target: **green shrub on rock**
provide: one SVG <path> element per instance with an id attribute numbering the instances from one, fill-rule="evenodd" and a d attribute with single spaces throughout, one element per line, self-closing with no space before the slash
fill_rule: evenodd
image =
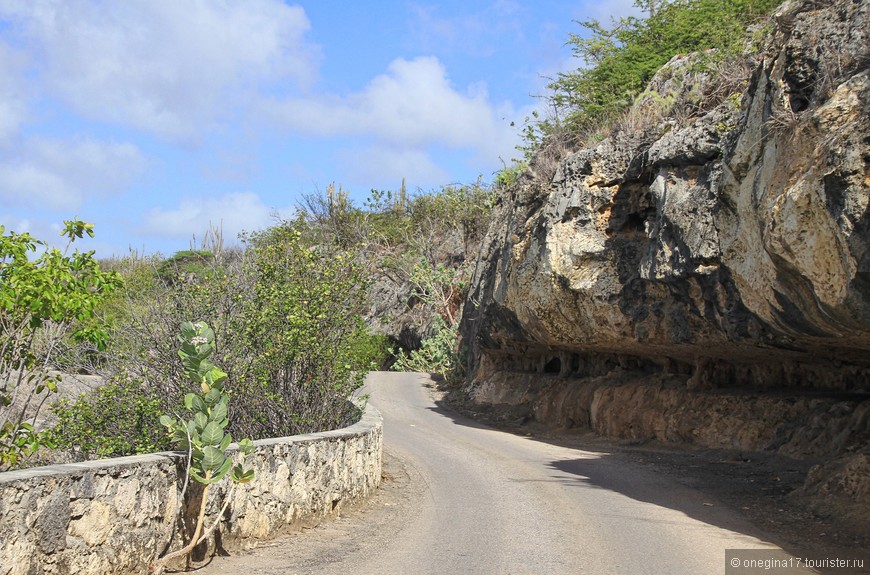
<path id="1" fill-rule="evenodd" d="M 538 116 L 528 119 L 523 129 L 527 159 L 534 155 L 548 139 L 571 140 L 573 145 L 599 127 L 611 123 L 632 104 L 656 72 L 675 55 L 712 50 L 718 60 L 731 58 L 744 50 L 747 42 L 746 28 L 767 16 L 781 0 L 637 0 L 636 6 L 648 9 L 650 14 L 648 18 L 623 17 L 609 27 L 595 20 L 580 22 L 584 32 L 570 34 L 567 43 L 581 64 L 577 70 L 559 74 L 548 86 L 551 92 L 547 99 L 553 115 L 545 118 Z"/>

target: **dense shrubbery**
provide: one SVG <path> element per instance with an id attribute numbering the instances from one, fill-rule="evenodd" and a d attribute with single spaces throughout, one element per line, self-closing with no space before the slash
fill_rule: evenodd
<path id="1" fill-rule="evenodd" d="M 299 432 L 341 426 L 351 417 L 346 400 L 353 391 L 362 385 L 365 373 L 376 359 L 365 355 L 369 337 L 360 316 L 365 296 L 366 283 L 353 249 L 337 250 L 327 245 L 313 245 L 306 242 L 297 223 L 287 223 L 250 238 L 248 265 L 243 268 L 245 282 L 250 290 L 237 321 L 228 325 L 234 346 L 239 346 L 239 354 L 248 349 L 243 388 L 234 390 L 235 395 L 245 394 L 246 410 L 257 404 L 258 418 L 251 419 L 247 433 L 256 434 L 272 427 Z M 233 420 L 243 415 L 231 413 Z"/>
<path id="2" fill-rule="evenodd" d="M 372 190 L 362 207 L 355 205 L 345 190 L 330 185 L 325 195 L 306 196 L 305 206 L 299 217 L 313 243 L 335 245 L 343 249 L 355 249 L 367 256 L 400 250 L 404 260 L 414 263 L 422 255 L 435 265 L 446 256 L 438 251 L 443 249 L 447 238 L 452 235 L 465 253 L 469 253 L 471 245 L 480 240 L 487 228 L 489 215 L 495 196 L 491 187 L 479 181 L 473 184 L 446 186 L 439 190 L 409 195 L 404 187 L 397 191 Z"/>
<path id="3" fill-rule="evenodd" d="M 176 337 L 180 325 L 189 318 L 207 321 L 213 328 L 213 360 L 227 369 L 226 393 L 230 396 L 227 431 L 239 436 L 263 437 L 288 435 L 344 426 L 359 414 L 347 400 L 361 386 L 367 370 L 384 366 L 397 355 L 400 367 L 449 374 L 461 369 L 456 327 L 463 290 L 474 262 L 464 257 L 484 234 L 493 197 L 491 189 L 479 183 L 467 186 L 451 186 L 432 193 L 373 192 L 363 208 L 354 205 L 343 190 L 331 187 L 325 197 L 311 197 L 295 219 L 243 238 L 242 248 L 225 249 L 219 244 L 180 252 L 169 258 L 135 256 L 103 262 L 105 273 L 87 255 L 77 257 L 79 287 L 90 295 L 84 299 L 72 291 L 64 292 L 64 311 L 52 325 L 65 322 L 50 340 L 51 352 L 31 350 L 24 364 L 29 370 L 39 362 L 66 372 L 86 371 L 103 376 L 110 383 L 75 398 L 60 401 L 53 409 L 56 426 L 40 435 L 25 423 L 11 434 L 27 455 L 38 447 L 39 439 L 66 451 L 74 459 L 147 452 L 168 447 L 167 438 L 158 425 L 159 415 L 173 410 L 193 391 L 177 356 Z M 394 351 L 387 337 L 370 334 L 362 318 L 367 309 L 367 288 L 375 274 L 388 274 L 412 287 L 413 298 L 426 304 L 436 317 L 433 334 L 416 353 Z M 22 303 L 7 301 L 9 310 Z M 53 388 L 56 380 L 46 377 L 46 383 Z M 0 270 L 9 275 L 9 264 Z"/>
<path id="4" fill-rule="evenodd" d="M 432 336 L 423 341 L 419 350 L 394 349 L 394 368 L 437 373 L 453 381 L 462 374 L 463 360 L 458 345 L 458 319 L 465 288 L 473 270 L 474 254 L 488 227 L 490 213 L 496 198 L 494 188 L 479 181 L 473 184 L 448 186 L 428 193 L 408 194 L 404 187 L 397 191 L 373 190 L 362 207 L 355 206 L 345 191 L 330 186 L 325 196 L 307 197 L 306 209 L 301 215 L 308 231 L 316 235 L 315 242 L 321 245 L 357 246 L 367 278 L 379 274 L 412 287 L 412 298 L 423 303 L 433 318 Z M 504 177 L 517 177 L 512 173 Z"/>
<path id="5" fill-rule="evenodd" d="M 153 452 L 169 449 L 170 445 L 169 439 L 159 425 L 159 418 L 164 412 L 165 407 L 159 398 L 155 397 L 137 381 L 127 377 L 119 377 L 117 381 L 111 382 L 83 394 L 74 400 L 62 399 L 51 408 L 59 421 L 45 433 L 53 447 L 64 450 L 75 460 L 85 460 L 97 457 L 119 456 Z"/>
<path id="6" fill-rule="evenodd" d="M 229 377 L 228 392 L 232 397 L 230 420 L 232 433 L 256 438 L 309 432 L 344 425 L 355 415 L 346 401 L 376 358 L 369 356 L 373 348 L 359 316 L 366 287 L 352 252 L 309 243 L 297 222 L 287 222 L 246 238 L 244 250 L 223 250 L 220 257 L 198 260 L 196 271 L 187 271 L 181 280 L 167 281 L 159 273 L 167 267 L 146 262 L 130 263 L 125 273 L 133 278 L 154 274 L 155 281 L 130 282 L 142 291 L 127 290 L 125 321 L 115 321 L 114 344 L 105 356 L 102 372 L 135 374 L 147 394 L 160 398 L 164 409 L 177 405 L 190 390 L 176 356 L 175 335 L 180 324 L 190 317 L 207 319 L 215 331 L 215 361 L 226 367 Z"/>
<path id="7" fill-rule="evenodd" d="M 552 116 L 532 118 L 524 128 L 527 156 L 533 156 L 547 139 L 565 141 L 569 147 L 575 147 L 589 132 L 602 125 L 610 123 L 633 103 L 659 68 L 676 55 L 714 49 L 710 61 L 732 58 L 745 49 L 746 28 L 766 16 L 781 0 L 678 0 L 655 2 L 655 12 L 647 18 L 623 17 L 609 28 L 596 21 L 581 22 L 585 32 L 570 35 L 568 42 L 575 56 L 585 64 L 574 72 L 560 74 L 548 86 L 551 91 L 548 101 Z M 649 8 L 652 3 L 640 1 L 637 5 Z"/>

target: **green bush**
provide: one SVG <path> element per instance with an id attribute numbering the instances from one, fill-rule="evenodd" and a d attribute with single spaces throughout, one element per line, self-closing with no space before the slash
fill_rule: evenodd
<path id="1" fill-rule="evenodd" d="M 58 421 L 47 433 L 57 448 L 67 450 L 75 459 L 82 460 L 95 458 L 131 455 L 165 450 L 170 447 L 169 439 L 159 422 L 162 412 L 161 401 L 144 390 L 139 382 L 124 378 L 120 379 L 82 394 L 73 401 L 62 399 L 51 408 Z"/>
<path id="2" fill-rule="evenodd" d="M 209 272 L 215 257 L 211 251 L 203 250 L 183 250 L 176 253 L 171 257 L 161 262 L 157 268 L 157 276 L 162 280 L 169 283 L 182 282 L 193 282 L 198 281 Z"/>
<path id="3" fill-rule="evenodd" d="M 113 344 L 102 357 L 103 373 L 135 373 L 147 397 L 159 400 L 161 409 L 168 411 L 192 391 L 180 365 L 174 344 L 180 323 L 192 317 L 207 322 L 214 331 L 214 360 L 228 372 L 229 430 L 236 436 L 266 437 L 318 431 L 347 425 L 359 413 L 347 401 L 370 369 L 387 367 L 392 359 L 388 337 L 370 335 L 361 316 L 368 307 L 366 291 L 373 274 L 386 271 L 414 284 L 417 297 L 439 304 L 436 311 L 454 320 L 471 262 L 448 260 L 434 248 L 446 237 L 452 241 L 448 257 L 454 258 L 457 242 L 476 242 L 485 229 L 494 196 L 489 188 L 479 183 L 410 197 L 404 190 L 380 195 L 374 191 L 367 209 L 355 207 L 344 190 L 331 185 L 325 198 L 307 198 L 307 206 L 296 219 L 242 238 L 244 249 L 207 252 L 181 252 L 166 260 L 131 260 L 113 262 L 127 279 L 127 288 L 101 307 L 102 316 L 111 321 Z M 195 281 L 176 281 L 178 269 L 195 264 Z M 419 269 L 436 272 L 431 282 L 420 282 Z"/>
<path id="4" fill-rule="evenodd" d="M 371 370 L 387 369 L 393 361 L 392 346 L 391 338 L 378 334 L 370 334 L 366 333 L 361 336 L 356 345 L 356 352 L 358 355 L 358 364 L 365 365 Z"/>
<path id="5" fill-rule="evenodd" d="M 234 402 L 255 413 L 230 413 L 233 425 L 243 425 L 243 433 L 260 437 L 263 431 L 297 433 L 338 427 L 347 423 L 356 413 L 347 402 L 353 391 L 361 386 L 370 362 L 361 351 L 360 344 L 369 337 L 359 314 L 363 306 L 366 284 L 357 259 L 351 251 L 323 245 L 309 245 L 298 222 L 287 222 L 248 239 L 249 258 L 243 272 L 248 291 L 239 311 L 228 326 L 234 337 L 230 345 L 237 347 L 237 355 L 245 358 L 245 373 L 230 376 L 237 386 L 230 392 L 244 395 L 246 400 Z"/>
<path id="6" fill-rule="evenodd" d="M 290 221 L 244 238 L 245 249 L 235 253 L 229 250 L 205 263 L 195 282 L 139 282 L 142 292 L 126 291 L 126 320 L 116 322 L 115 343 L 109 350 L 108 370 L 135 372 L 153 397 L 159 398 L 165 411 L 180 403 L 192 390 L 179 363 L 175 341 L 179 326 L 190 317 L 208 322 L 214 332 L 214 361 L 224 367 L 230 377 L 227 392 L 232 397 L 229 429 L 234 435 L 261 438 L 312 432 L 346 425 L 357 413 L 346 401 L 363 380 L 375 357 L 359 312 L 364 309 L 365 283 L 355 251 L 326 243 L 317 243 L 301 221 Z"/>
<path id="7" fill-rule="evenodd" d="M 574 54 L 585 65 L 576 71 L 560 74 L 548 87 L 552 92 L 547 101 L 554 114 L 546 118 L 535 117 L 526 123 L 523 132 L 526 142 L 524 149 L 529 155 L 533 154 L 547 138 L 565 130 L 580 136 L 596 126 L 608 123 L 631 105 L 657 71 L 675 55 L 714 49 L 713 59 L 729 59 L 744 50 L 747 27 L 764 18 L 781 0 L 670 0 L 657 3 L 653 14 L 649 18 L 624 17 L 609 28 L 594 20 L 579 23 L 585 29 L 582 33 L 570 34 L 568 42 Z M 635 5 L 649 8 L 651 3 L 640 1 Z"/>
<path id="8" fill-rule="evenodd" d="M 63 252 L 27 234 L 6 233 L 0 225 L 0 471 L 22 465 L 45 441 L 45 435 L 36 429 L 37 416 L 49 393 L 57 391 L 61 378 L 54 372 L 58 353 L 66 339 L 87 343 L 98 350 L 105 350 L 108 339 L 107 328 L 94 320 L 95 311 L 122 283 L 117 273 L 104 271 L 93 257 L 93 252 L 68 251 L 72 244 L 86 235 L 94 237 L 93 225 L 76 219 L 66 222 L 61 235 L 69 240 Z"/>
<path id="9" fill-rule="evenodd" d="M 449 383 L 459 382 L 465 374 L 465 364 L 459 349 L 459 334 L 457 326 L 450 326 L 439 316 L 436 320 L 436 334 L 422 341 L 420 348 L 409 352 L 402 350 L 397 350 L 395 362 L 392 369 L 396 371 L 408 371 L 434 373 L 440 375 Z"/>

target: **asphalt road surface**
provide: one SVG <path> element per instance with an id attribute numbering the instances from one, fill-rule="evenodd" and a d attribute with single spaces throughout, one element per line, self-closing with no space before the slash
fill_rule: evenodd
<path id="1" fill-rule="evenodd" d="M 419 374 L 377 373 L 370 375 L 366 390 L 384 418 L 386 480 L 382 489 L 361 509 L 320 527 L 284 538 L 256 550 L 214 559 L 200 574 L 295 574 L 414 575 L 418 574 L 497 575 L 594 574 L 599 575 L 681 575 L 726 573 L 725 549 L 777 549 L 751 534 L 757 531 L 734 513 L 670 478 L 599 453 L 564 447 L 491 429 L 438 406 L 428 378 Z M 813 573 L 796 568 L 793 573 Z"/>

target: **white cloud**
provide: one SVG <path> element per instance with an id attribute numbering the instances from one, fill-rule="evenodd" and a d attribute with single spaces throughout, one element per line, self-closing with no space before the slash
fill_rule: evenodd
<path id="1" fill-rule="evenodd" d="M 7 214 L 3 215 L 0 215 L 0 226 L 4 226 L 4 233 L 15 232 L 21 234 L 26 233 L 30 233 L 32 229 L 32 222 L 27 218 L 22 218 L 11 216 Z"/>
<path id="2" fill-rule="evenodd" d="M 413 178 L 414 182 L 425 187 L 440 184 L 449 180 L 449 174 L 437 165 L 428 154 L 422 151 L 410 149 L 401 149 L 379 146 L 370 146 L 360 149 L 346 149 L 338 153 L 340 161 L 345 165 L 352 180 L 368 182 L 375 187 L 397 187 L 403 178 Z"/>
<path id="3" fill-rule="evenodd" d="M 316 136 L 363 135 L 372 136 L 382 143 L 393 147 L 408 146 L 419 149 L 432 144 L 439 144 L 454 148 L 468 148 L 483 152 L 498 149 L 500 142 L 511 137 L 509 122 L 503 121 L 480 84 L 463 92 L 453 89 L 443 65 L 434 57 L 421 57 L 413 60 L 395 59 L 385 73 L 374 78 L 361 92 L 344 97 L 335 96 L 312 99 L 294 99 L 272 103 L 269 112 L 285 126 Z"/>
<path id="4" fill-rule="evenodd" d="M 263 229 L 275 223 L 274 216 L 276 208 L 265 205 L 257 194 L 250 192 L 240 192 L 217 197 L 187 198 L 181 201 L 176 208 L 165 210 L 157 207 L 145 213 L 142 233 L 153 236 L 188 238 L 195 234 L 199 237 L 211 227 L 221 227 L 225 241 L 232 242 L 242 230 L 250 232 Z"/>
<path id="5" fill-rule="evenodd" d="M 24 84 L 20 79 L 22 65 L 21 58 L 0 41 L 0 76 L 3 80 L 0 84 L 0 147 L 8 146 L 18 135 L 20 125 L 26 120 L 27 110 L 25 102 Z"/>
<path id="6" fill-rule="evenodd" d="M 68 240 L 61 235 L 62 225 L 60 219 L 53 221 L 23 217 L 10 214 L 0 215 L 0 223 L 4 228 L 4 235 L 13 232 L 20 234 L 28 233 L 37 240 L 46 242 L 49 247 L 53 247 L 63 250 L 68 246 Z M 88 237 L 88 241 L 76 246 L 82 251 L 94 249 L 94 242 Z M 38 245 L 32 255 L 38 256 L 46 250 Z"/>
<path id="7" fill-rule="evenodd" d="M 23 143 L 17 155 L 0 162 L 0 201 L 8 205 L 57 211 L 78 209 L 86 196 L 104 196 L 122 191 L 144 169 L 146 162 L 138 148 L 128 143 L 102 142 L 88 139 L 68 140 L 41 138 L 32 138 Z"/>
<path id="8" fill-rule="evenodd" d="M 40 80 L 77 112 L 87 117 L 145 130 L 163 137 L 188 141 L 202 135 L 203 130 L 230 117 L 265 85 L 287 77 L 300 86 L 312 82 L 319 57 L 316 49 L 304 42 L 309 23 L 302 8 L 289 6 L 278 0 L 221 1 L 217 0 L 126 0 L 122 2 L 94 2 L 87 0 L 8 0 L 0 6 L 0 16 L 13 24 L 11 28 L 32 51 L 41 55 L 36 66 Z"/>

